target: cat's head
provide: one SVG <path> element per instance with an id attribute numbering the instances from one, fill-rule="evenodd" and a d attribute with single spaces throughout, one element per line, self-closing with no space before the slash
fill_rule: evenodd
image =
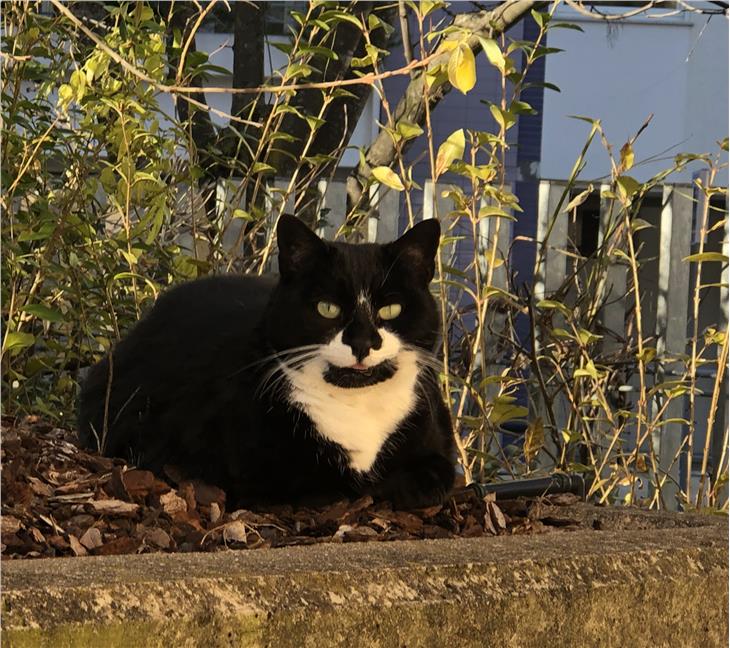
<path id="1" fill-rule="evenodd" d="M 295 217 L 281 216 L 277 230 L 279 253 L 280 282 L 269 306 L 266 335 L 276 351 L 301 348 L 301 362 L 316 362 L 326 382 L 342 387 L 363 387 L 393 378 L 405 353 L 413 354 L 414 348 L 432 351 L 438 335 L 439 321 L 436 305 L 429 291 L 440 234 L 438 222 L 430 219 L 420 222 L 396 241 L 386 244 L 353 244 L 325 242 Z"/>

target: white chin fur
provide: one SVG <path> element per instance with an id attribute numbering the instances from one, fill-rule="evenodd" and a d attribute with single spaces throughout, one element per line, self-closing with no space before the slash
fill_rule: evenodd
<path id="1" fill-rule="evenodd" d="M 284 369 L 291 385 L 290 401 L 307 414 L 323 437 L 338 444 L 348 452 L 350 468 L 364 473 L 370 470 L 386 440 L 413 409 L 417 400 L 416 391 L 419 369 L 416 352 L 401 350 L 402 345 L 398 337 L 384 329 L 378 329 L 383 341 L 381 349 L 372 351 L 362 362 L 367 366 L 374 366 L 385 360 L 395 360 L 398 368 L 392 378 L 379 383 L 359 388 L 342 388 L 325 381 L 323 375 L 327 368 L 328 363 L 340 367 L 347 367 L 357 362 L 349 347 L 341 343 L 341 333 L 325 347 L 321 355 L 306 363 L 298 369 Z"/>

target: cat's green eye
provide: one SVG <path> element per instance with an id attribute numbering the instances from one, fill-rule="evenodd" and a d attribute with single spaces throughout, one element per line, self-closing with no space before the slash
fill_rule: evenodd
<path id="1" fill-rule="evenodd" d="M 337 305 L 330 302 L 320 301 L 317 305 L 317 309 L 320 315 L 328 319 L 333 319 L 337 317 L 341 312 L 341 308 Z"/>
<path id="2" fill-rule="evenodd" d="M 378 312 L 379 317 L 384 320 L 390 320 L 394 319 L 400 315 L 402 309 L 401 305 L 396 303 L 381 307 Z"/>

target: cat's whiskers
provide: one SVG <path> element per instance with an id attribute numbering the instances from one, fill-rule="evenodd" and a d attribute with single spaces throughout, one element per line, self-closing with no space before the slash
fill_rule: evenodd
<path id="1" fill-rule="evenodd" d="M 262 397 L 268 393 L 274 393 L 277 388 L 283 385 L 287 375 L 286 370 L 297 370 L 305 363 L 312 359 L 316 358 L 320 352 L 321 345 L 306 345 L 311 348 L 299 347 L 288 350 L 288 356 L 282 353 L 277 354 L 279 357 L 274 358 L 275 362 L 274 366 L 267 372 L 257 388 L 256 395 Z"/>
<path id="2" fill-rule="evenodd" d="M 235 371 L 231 376 L 236 375 L 254 367 L 262 365 L 268 362 L 300 352 L 310 350 L 317 350 L 321 348 L 322 344 L 309 344 L 296 347 L 293 347 L 272 353 L 248 364 Z"/>
<path id="3" fill-rule="evenodd" d="M 421 347 L 409 344 L 403 344 L 402 350 L 415 352 L 417 361 L 420 366 L 429 367 L 438 371 L 443 371 L 443 363 L 434 355 Z"/>

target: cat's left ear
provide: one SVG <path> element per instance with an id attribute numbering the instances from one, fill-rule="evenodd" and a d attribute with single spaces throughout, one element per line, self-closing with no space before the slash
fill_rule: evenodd
<path id="1" fill-rule="evenodd" d="M 277 240 L 279 252 L 278 262 L 281 276 L 285 279 L 301 272 L 307 268 L 315 258 L 326 252 L 326 244 L 299 219 L 289 214 L 284 214 L 280 217 L 277 227 Z"/>
<path id="2" fill-rule="evenodd" d="M 432 280 L 435 270 L 435 256 L 437 252 L 440 238 L 440 225 L 436 219 L 426 219 L 417 224 L 402 236 L 388 246 L 395 255 L 396 261 L 405 265 L 416 274 L 419 281 L 426 285 Z"/>

